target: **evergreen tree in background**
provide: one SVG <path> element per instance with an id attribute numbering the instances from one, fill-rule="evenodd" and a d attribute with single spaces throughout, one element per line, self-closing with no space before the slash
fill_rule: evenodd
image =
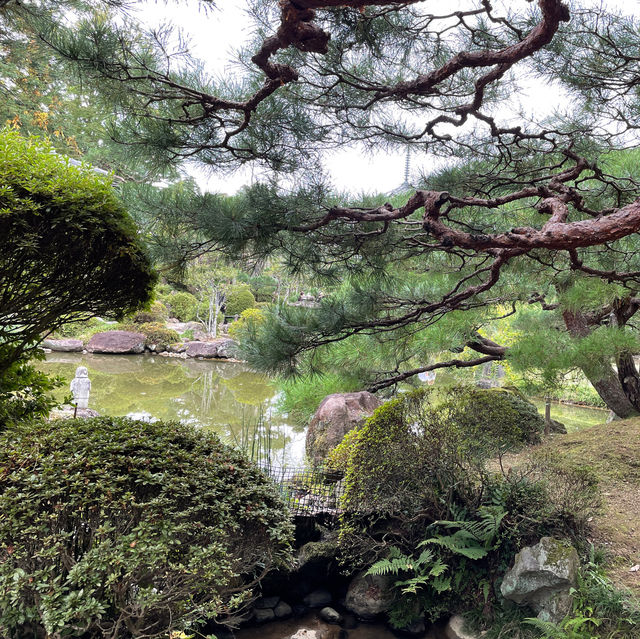
<path id="1" fill-rule="evenodd" d="M 217 77 L 178 44 L 169 29 L 143 36 L 129 18 L 109 22 L 101 15 L 78 20 L 72 30 L 51 23 L 38 26 L 44 41 L 74 64 L 115 108 L 113 136 L 129 146 L 132 158 L 148 157 L 156 170 L 191 162 L 223 172 L 251 162 L 270 172 L 270 180 L 247 188 L 231 201 L 195 191 L 183 194 L 181 221 L 196 235 L 181 250 L 194 253 L 216 250 L 260 260 L 277 254 L 290 271 L 331 283 L 336 290 L 315 309 L 282 307 L 260 326 L 250 343 L 250 361 L 271 372 L 321 365 L 337 341 L 384 349 L 388 365 L 373 371 L 368 385 L 373 391 L 441 366 L 467 367 L 515 356 L 541 367 L 580 366 L 609 407 L 623 417 L 640 411 L 640 376 L 632 358 L 640 348 L 632 320 L 640 307 L 640 266 L 635 235 L 640 229 L 640 196 L 634 151 L 640 120 L 640 31 L 637 17 L 614 14 L 586 0 L 568 6 L 559 0 L 509 3 L 509 10 L 480 1 L 451 13 L 432 1 L 360 0 L 256 0 L 251 4 L 256 27 L 252 41 L 243 45 L 243 75 Z M 322 172 L 323 153 L 355 145 L 380 151 L 412 149 L 415 154 L 428 152 L 441 168 L 423 177 L 418 189 L 395 197 L 345 198 L 334 195 Z M 555 86 L 568 99 L 553 115 L 518 114 L 517 94 L 530 79 Z M 520 309 L 535 309 L 536 329 L 523 333 L 519 350 L 493 340 L 485 326 Z M 446 347 L 458 353 L 445 361 L 429 362 L 428 357 Z"/>

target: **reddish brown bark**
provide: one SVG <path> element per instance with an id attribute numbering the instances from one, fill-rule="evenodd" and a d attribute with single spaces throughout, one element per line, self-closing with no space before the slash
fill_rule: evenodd
<path id="1" fill-rule="evenodd" d="M 449 227 L 440 220 L 439 209 L 425 210 L 424 228 L 436 238 L 442 242 L 459 247 L 484 251 L 494 249 L 536 249 L 567 250 L 599 245 L 617 240 L 640 231 L 640 199 L 612 213 L 591 219 L 565 223 L 568 212 L 566 203 L 558 198 L 549 198 L 542 202 L 540 209 L 553 214 L 548 222 L 540 229 L 530 227 L 514 228 L 510 232 L 494 234 L 472 234 Z"/>
<path id="2" fill-rule="evenodd" d="M 629 396 L 618 374 L 614 369 L 610 360 L 604 357 L 590 365 L 582 369 L 586 377 L 596 390 L 609 409 L 613 411 L 619 418 L 627 418 L 640 412 L 640 402 L 636 403 L 640 397 L 636 392 Z M 569 334 L 573 337 L 587 337 L 594 329 L 589 324 L 584 313 L 577 311 L 564 311 L 562 315 Z M 622 358 L 623 366 L 622 377 L 628 376 L 628 370 L 629 360 Z M 635 367 L 631 359 L 631 366 Z M 631 387 L 631 381 L 627 386 Z"/>

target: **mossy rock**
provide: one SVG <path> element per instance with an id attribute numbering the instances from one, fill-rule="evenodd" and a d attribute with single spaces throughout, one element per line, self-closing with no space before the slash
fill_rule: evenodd
<path id="1" fill-rule="evenodd" d="M 481 389 L 470 387 L 458 387 L 447 391 L 449 397 L 440 408 L 448 410 L 460 429 L 468 435 L 471 442 L 488 450 L 511 450 L 525 444 L 538 443 L 544 428 L 544 420 L 535 406 L 517 391 L 497 388 L 489 389 Z"/>
<path id="2" fill-rule="evenodd" d="M 313 582 L 321 582 L 329 576 L 338 573 L 338 554 L 339 552 L 337 539 L 330 536 L 317 541 L 312 541 L 305 544 L 299 550 L 296 558 L 297 570 L 299 577 Z"/>

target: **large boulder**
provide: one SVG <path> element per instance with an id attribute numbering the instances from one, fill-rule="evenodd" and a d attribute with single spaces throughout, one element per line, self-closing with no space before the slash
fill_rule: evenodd
<path id="1" fill-rule="evenodd" d="M 577 551 L 567 542 L 544 536 L 537 545 L 523 548 L 515 557 L 514 565 L 506 574 L 501 586 L 501 592 L 504 597 L 519 604 L 531 606 L 541 620 L 556 623 L 563 619 L 571 610 L 572 602 L 569 589 L 576 587 L 579 562 Z"/>
<path id="2" fill-rule="evenodd" d="M 46 339 L 41 343 L 42 347 L 47 348 L 55 352 L 82 352 L 84 345 L 81 339 Z"/>
<path id="3" fill-rule="evenodd" d="M 349 431 L 361 425 L 382 403 L 377 397 L 366 391 L 347 393 L 340 393 L 329 395 L 322 400 L 309 425 L 306 438 L 306 454 L 316 463 L 322 463 L 330 451 L 338 445 Z"/>
<path id="4" fill-rule="evenodd" d="M 344 602 L 345 608 L 363 620 L 371 620 L 390 609 L 394 598 L 391 587 L 392 579 L 386 575 L 369 575 L 364 572 L 361 572 L 350 582 Z"/>
<path id="5" fill-rule="evenodd" d="M 186 343 L 186 352 L 187 356 L 196 358 L 196 357 L 209 359 L 218 357 L 218 346 L 217 342 L 210 342 L 190 341 Z"/>
<path id="6" fill-rule="evenodd" d="M 224 337 L 226 338 L 218 338 L 215 342 L 217 345 L 217 357 L 222 358 L 230 359 L 235 357 L 236 353 L 236 343 L 233 339 Z"/>
<path id="7" fill-rule="evenodd" d="M 144 352 L 145 346 L 145 335 L 141 333 L 127 331 L 115 330 L 105 332 L 97 333 L 92 336 L 87 345 L 87 351 L 91 353 L 112 354 L 136 354 Z"/>

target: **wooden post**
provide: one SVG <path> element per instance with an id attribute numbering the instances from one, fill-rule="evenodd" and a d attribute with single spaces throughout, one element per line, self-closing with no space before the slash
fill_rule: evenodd
<path id="1" fill-rule="evenodd" d="M 549 396 L 545 396 L 545 425 L 544 434 L 549 435 L 551 428 L 551 400 Z"/>

